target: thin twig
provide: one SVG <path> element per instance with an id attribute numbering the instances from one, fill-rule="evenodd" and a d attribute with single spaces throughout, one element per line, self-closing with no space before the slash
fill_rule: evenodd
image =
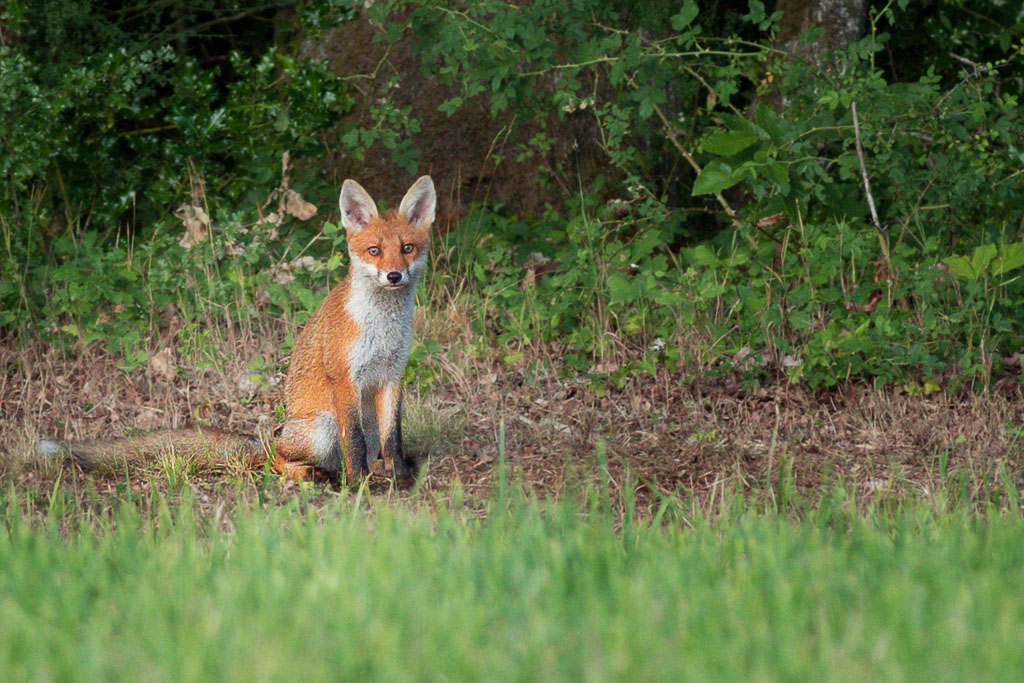
<path id="1" fill-rule="evenodd" d="M 247 9 L 239 12 L 233 15 L 216 18 L 205 22 L 188 27 L 171 35 L 168 40 L 184 35 L 194 34 L 205 29 L 222 24 L 234 22 L 265 11 L 271 9 L 281 9 L 285 3 L 275 2 Z"/>
<path id="2" fill-rule="evenodd" d="M 639 60 L 648 60 L 659 61 L 665 59 L 698 58 L 719 56 L 735 58 L 754 57 L 760 56 L 761 52 L 734 52 L 704 49 L 692 51 L 642 53 L 635 58 Z M 612 55 L 604 55 L 594 58 L 573 63 L 551 65 L 540 69 L 514 74 L 518 77 L 522 78 L 541 75 L 551 72 L 566 70 L 579 69 L 597 64 L 614 63 L 621 61 L 624 57 Z"/>
<path id="3" fill-rule="evenodd" d="M 851 104 L 855 136 L 855 143 L 862 176 L 873 225 L 878 229 L 881 229 L 880 223 L 871 191 L 862 148 L 859 125 L 855 100 Z"/>
<path id="4" fill-rule="evenodd" d="M 652 103 L 653 110 L 661 122 L 667 138 L 698 175 L 701 173 L 702 168 L 695 159 L 685 148 L 678 139 L 669 120 L 661 109 L 656 103 Z M 741 223 L 736 213 L 726 200 L 721 193 L 716 193 L 716 198 L 720 205 L 735 225 L 739 227 Z M 627 75 L 628 84 L 634 88 L 638 88 L 635 78 Z"/>
<path id="5" fill-rule="evenodd" d="M 965 57 L 956 54 L 952 52 L 948 52 L 948 55 L 955 60 L 961 63 L 971 67 L 975 70 L 987 73 L 995 71 L 995 68 L 975 62 Z"/>

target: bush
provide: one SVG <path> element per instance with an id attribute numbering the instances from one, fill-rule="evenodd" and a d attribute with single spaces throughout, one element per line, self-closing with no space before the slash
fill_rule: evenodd
<path id="1" fill-rule="evenodd" d="M 1024 180 L 1019 171 L 1024 134 L 1018 103 L 1021 84 L 1010 66 L 1020 60 L 1021 47 L 1002 46 L 1000 60 L 939 74 L 929 69 L 914 81 L 900 82 L 875 62 L 889 42 L 882 25 L 898 26 L 903 15 L 888 7 L 872 20 L 871 35 L 819 64 L 779 56 L 770 39 L 775 19 L 756 1 L 735 35 L 710 36 L 693 1 L 652 24 L 599 0 L 564 3 L 547 0 L 519 8 L 492 0 L 455 12 L 441 3 L 416 3 L 425 65 L 462 86 L 466 97 L 488 96 L 495 114 L 514 108 L 511 118 L 588 117 L 617 180 L 584 188 L 571 217 L 545 216 L 524 229 L 518 221 L 491 220 L 504 245 L 491 241 L 481 258 L 492 261 L 499 274 L 478 278 L 512 313 L 493 318 L 502 334 L 564 343 L 581 354 L 581 366 L 607 354 L 609 344 L 641 348 L 690 326 L 699 330 L 712 352 L 701 363 L 725 361 L 756 379 L 767 369 L 822 387 L 855 375 L 886 381 L 986 381 L 1001 356 L 1020 350 L 1023 289 L 1019 276 Z M 973 276 L 958 263 L 976 253 L 1000 254 Z M 853 104 L 877 219 L 871 217 L 854 124 Z M 538 255 L 556 264 L 551 275 L 537 278 Z M 745 37 L 758 29 L 768 38 L 754 44 Z M 669 173 L 663 160 L 669 149 L 675 158 Z"/>
<path id="2" fill-rule="evenodd" d="M 757 1 L 699 11 L 697 5 L 639 7 L 613 0 L 541 0 L 523 5 L 391 0 L 365 10 L 383 40 L 395 41 L 412 25 L 425 72 L 462 91 L 440 107 L 452 113 L 473 98 L 488 98 L 493 115 L 536 132 L 514 154 L 539 159 L 552 147 L 555 119 L 571 119 L 578 146 L 597 151 L 605 172 L 586 179 L 578 167 L 538 164 L 534 183 L 551 203 L 540 216 L 514 216 L 499 206 L 478 206 L 447 239 L 458 245 L 458 258 L 439 248 L 438 275 L 472 280 L 485 303 L 478 330 L 499 344 L 555 343 L 577 368 L 621 375 L 664 362 L 694 372 L 715 368 L 741 373 L 749 383 L 777 374 L 818 387 L 856 376 L 924 389 L 987 381 L 1021 347 L 1024 124 L 1020 114 L 1020 26 L 1000 8 L 966 35 L 948 20 L 933 24 L 928 44 L 944 53 L 931 62 L 907 57 L 899 75 L 890 56 L 916 43 L 918 10 L 889 3 L 874 9 L 869 36 L 813 63 L 779 50 L 774 40 L 778 18 Z M 342 238 L 278 212 L 279 224 L 262 215 L 287 183 L 317 201 L 333 195 L 310 165 L 281 166 L 281 155 L 321 159 L 335 139 L 356 158 L 382 146 L 403 166 L 414 168 L 418 157 L 405 135 L 419 126 L 412 112 L 371 104 L 369 125 L 336 124 L 352 105 L 345 79 L 314 61 L 296 58 L 281 18 L 265 8 L 241 16 L 233 4 L 207 0 L 176 16 L 164 3 L 145 3 L 121 14 L 99 1 L 52 0 L 8 12 L 8 39 L 0 51 L 0 107 L 22 115 L 0 119 L 4 256 L 0 261 L 0 322 L 90 343 L 104 339 L 133 359 L 155 311 L 179 299 L 181 281 L 197 284 L 195 305 L 230 302 L 233 320 L 261 307 L 307 310 L 319 301 L 312 288 L 341 262 Z M 352 9 L 329 0 L 307 0 L 288 15 L 302 35 L 353 17 Z M 190 250 L 177 239 L 188 222 L 218 233 L 202 250 Z M 203 32 L 210 25 L 252 29 L 235 39 Z M 312 258 L 320 270 L 294 266 L 299 256 Z M 939 19 L 960 12 L 960 4 L 939 9 Z"/>
<path id="3" fill-rule="evenodd" d="M 0 217 L 5 245 L 0 263 L 0 327 L 35 329 L 47 340 L 69 338 L 86 344 L 103 340 L 132 366 L 145 357 L 143 339 L 157 312 L 172 304 L 230 301 L 251 292 L 252 277 L 266 283 L 290 249 L 267 238 L 280 230 L 306 244 L 316 233 L 281 211 L 279 227 L 263 221 L 271 201 L 286 185 L 317 198 L 335 194 L 301 158 L 323 158 L 334 144 L 327 133 L 353 104 L 344 78 L 329 72 L 324 63 L 292 56 L 293 47 L 281 36 L 285 23 L 297 23 L 307 34 L 323 24 L 351 19 L 352 7 L 325 0 L 304 2 L 282 20 L 269 5 L 247 10 L 224 0 L 208 0 L 187 5 L 145 2 L 129 7 L 102 1 L 49 0 L 6 9 L 6 40 L 0 48 L 0 161 Z M 191 219 L 202 234 L 213 232 L 208 249 L 190 251 L 191 243 L 178 240 Z M 282 166 L 283 153 L 301 162 Z"/>

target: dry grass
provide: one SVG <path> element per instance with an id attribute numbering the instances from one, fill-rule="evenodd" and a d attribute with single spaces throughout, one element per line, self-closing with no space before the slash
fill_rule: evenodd
<path id="1" fill-rule="evenodd" d="M 620 390 L 576 376 L 567 380 L 550 350 L 530 349 L 511 366 L 496 353 L 483 359 L 466 351 L 469 332 L 455 306 L 418 317 L 419 334 L 444 340 L 444 351 L 421 366 L 445 377 L 421 392 L 409 387 L 405 420 L 408 448 L 421 464 L 420 487 L 444 498 L 454 487 L 478 499 L 490 492 L 499 456 L 499 432 L 504 428 L 504 449 L 513 474 L 541 495 L 556 495 L 579 480 L 605 476 L 613 492 L 631 486 L 642 503 L 655 491 L 711 501 L 729 489 L 773 496 L 780 471 L 791 472 L 793 484 L 812 496 L 840 479 L 867 498 L 882 496 L 928 496 L 942 489 L 954 472 L 967 474 L 970 494 L 981 496 L 988 483 L 1024 482 L 1024 399 L 1020 384 L 1004 384 L 997 395 L 910 397 L 893 390 L 875 391 L 854 384 L 835 392 L 817 394 L 782 383 L 745 393 L 729 378 L 684 384 L 671 372 L 630 379 Z M 167 344 L 153 343 L 150 367 L 129 372 L 118 369 L 118 360 L 90 347 L 72 358 L 54 349 L 0 347 L 0 408 L 4 426 L 0 438 L 0 482 L 42 491 L 51 487 L 59 474 L 71 483 L 87 477 L 67 464 L 36 458 L 33 445 L 41 437 L 84 438 L 199 422 L 238 432 L 268 434 L 276 424 L 287 357 L 280 351 L 286 325 L 269 323 L 257 332 L 219 330 L 202 350 L 183 358 Z M 130 474 L 140 491 L 184 479 L 210 487 L 231 474 L 170 460 Z M 381 492 L 390 489 L 379 467 L 370 490 Z M 250 369 L 260 363 L 277 370 L 254 381 Z M 111 489 L 116 482 L 99 480 L 99 490 Z"/>
<path id="2" fill-rule="evenodd" d="M 497 449 L 497 422 L 504 419 L 507 456 L 529 485 L 557 493 L 567 482 L 568 469 L 595 464 L 595 454 L 606 446 L 608 475 L 614 488 L 632 484 L 641 496 L 648 490 L 710 498 L 727 489 L 770 491 L 783 466 L 791 471 L 795 485 L 812 494 L 841 479 L 858 488 L 867 497 L 890 493 L 897 495 L 930 495 L 943 487 L 942 459 L 948 471 L 967 471 L 976 489 L 1002 469 L 1019 484 L 1024 478 L 1021 437 L 1024 409 L 1019 386 L 1009 395 L 959 399 L 910 397 L 889 391 L 875 392 L 853 386 L 842 392 L 820 395 L 782 384 L 748 394 L 729 388 L 724 382 L 683 387 L 671 373 L 631 380 L 620 390 L 598 391 L 589 381 L 530 376 L 523 370 L 492 370 L 475 389 L 447 386 L 437 388 L 438 399 L 455 409 L 461 404 L 466 427 L 454 448 L 434 458 L 429 475 L 439 488 L 456 479 L 482 493 L 489 488 Z"/>

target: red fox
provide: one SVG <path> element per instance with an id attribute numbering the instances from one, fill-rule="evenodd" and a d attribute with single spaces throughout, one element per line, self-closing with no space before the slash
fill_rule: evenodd
<path id="1" fill-rule="evenodd" d="M 429 240 L 436 207 L 436 192 L 430 176 L 422 176 L 411 186 L 397 209 L 380 215 L 371 196 L 351 178 L 343 182 L 339 204 L 352 264 L 344 280 L 333 289 L 297 338 L 285 386 L 286 418 L 273 451 L 272 468 L 292 478 L 310 478 L 317 470 L 333 478 L 344 472 L 350 483 L 369 475 L 368 458 L 379 454 L 392 463 L 394 477 L 401 485 L 410 483 L 414 474 L 403 452 L 401 424 L 402 394 L 401 381 L 412 343 L 415 289 L 427 261 Z M 126 462 L 148 458 L 162 451 L 190 454 L 210 453 L 219 458 L 234 458 L 253 463 L 267 458 L 263 445 L 253 437 L 199 428 L 160 431 L 117 439 L 75 442 L 42 441 L 37 449 L 43 454 L 68 453 L 84 469 L 114 469 Z"/>

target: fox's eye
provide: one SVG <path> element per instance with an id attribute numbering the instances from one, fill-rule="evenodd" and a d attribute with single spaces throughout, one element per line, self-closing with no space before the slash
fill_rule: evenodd
<path id="1" fill-rule="evenodd" d="M 375 257 L 380 255 L 381 254 L 381 250 L 380 248 L 376 246 L 372 246 L 367 250 L 369 254 L 370 255 Z"/>
<path id="2" fill-rule="evenodd" d="M 412 252 L 415 246 L 411 243 L 405 243 L 402 247 L 402 252 L 406 254 L 408 254 Z"/>

